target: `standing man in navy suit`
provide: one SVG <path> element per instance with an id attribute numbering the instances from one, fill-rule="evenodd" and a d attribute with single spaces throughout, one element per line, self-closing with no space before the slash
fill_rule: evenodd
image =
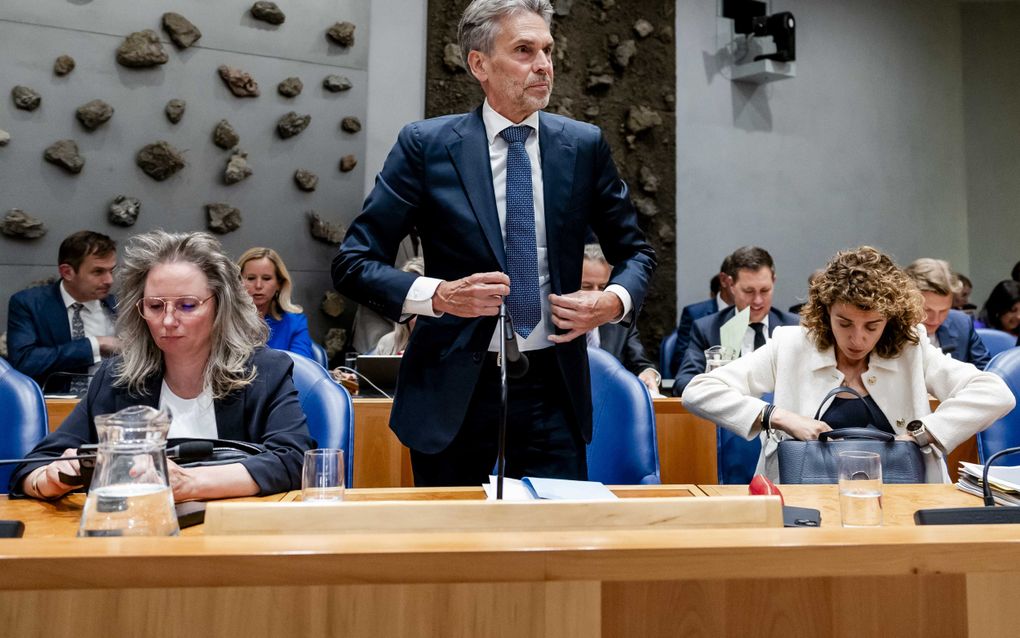
<path id="1" fill-rule="evenodd" d="M 112 356 L 120 351 L 120 340 L 114 336 L 114 299 L 109 295 L 117 260 L 115 242 L 105 235 L 89 231 L 79 231 L 69 236 L 61 243 L 58 254 L 59 282 L 23 290 L 11 297 L 8 310 L 8 349 L 12 365 L 21 372 L 32 377 L 46 390 L 83 392 L 89 382 L 86 375 L 96 368 L 103 357 Z M 69 373 L 73 376 L 59 376 L 47 383 L 48 378 L 55 373 Z"/>
<path id="2" fill-rule="evenodd" d="M 731 292 L 734 298 L 734 306 L 694 321 L 689 346 L 685 353 L 673 387 L 674 396 L 680 396 L 686 386 L 694 376 L 705 371 L 704 349 L 720 344 L 720 330 L 722 325 L 733 317 L 737 311 L 750 307 L 749 325 L 742 341 L 740 355 L 748 354 L 767 342 L 777 326 L 799 325 L 799 317 L 771 307 L 775 281 L 774 261 L 768 251 L 755 246 L 746 246 L 738 249 L 727 258 L 726 273 L 732 282 Z"/>
<path id="3" fill-rule="evenodd" d="M 962 288 L 962 283 L 946 261 L 929 258 L 920 258 L 911 263 L 904 271 L 914 280 L 924 299 L 924 308 L 926 315 L 924 323 L 929 340 L 945 353 L 958 360 L 971 363 L 980 370 L 984 370 L 990 360 L 990 355 L 977 334 L 970 316 L 960 311 L 952 309 L 955 294 Z"/>
<path id="4" fill-rule="evenodd" d="M 599 128 L 541 111 L 548 103 L 553 84 L 551 21 L 553 11 L 549 0 L 474 0 L 465 10 L 458 29 L 463 57 L 487 98 L 474 112 L 411 123 L 401 132 L 360 215 L 352 225 L 333 263 L 333 280 L 339 291 L 396 321 L 419 317 L 402 360 L 390 426 L 410 450 L 416 485 L 464 485 L 485 483 L 496 459 L 499 389 L 497 315 L 505 297 L 518 345 L 531 359 L 527 375 L 510 382 L 506 475 L 586 479 L 585 443 L 591 438 L 591 395 L 585 333 L 607 322 L 630 322 L 640 307 L 655 264 L 654 252 L 641 233 L 626 185 L 620 178 Z M 606 256 L 616 265 L 606 291 L 580 291 L 583 249 L 588 227 L 603 239 Z M 415 228 L 427 257 L 425 277 L 392 268 L 399 242 Z"/>

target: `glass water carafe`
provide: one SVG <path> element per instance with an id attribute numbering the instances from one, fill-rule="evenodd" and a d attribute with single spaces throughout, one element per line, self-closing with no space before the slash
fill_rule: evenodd
<path id="1" fill-rule="evenodd" d="M 166 454 L 166 438 L 171 419 L 169 412 L 146 406 L 132 406 L 115 413 L 95 416 L 95 424 L 98 436 L 98 449 L 94 472 L 77 536 L 173 536 L 180 534 L 172 491 L 169 484 Z"/>

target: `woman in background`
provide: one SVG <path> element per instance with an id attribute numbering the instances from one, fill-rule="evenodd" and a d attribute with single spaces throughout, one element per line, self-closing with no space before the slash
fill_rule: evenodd
<path id="1" fill-rule="evenodd" d="M 1020 282 L 1009 280 L 1002 280 L 994 287 L 976 319 L 975 326 L 981 328 L 990 328 L 1020 336 Z"/>
<path id="2" fill-rule="evenodd" d="M 778 444 L 781 439 L 816 440 L 822 431 L 867 424 L 920 445 L 925 453 L 926 482 L 948 482 L 944 455 L 1015 407 L 1015 398 L 1001 378 L 945 355 L 930 343 L 921 321 L 925 316 L 921 294 L 909 278 L 888 256 L 868 246 L 837 253 L 810 286 L 800 326 L 778 327 L 767 345 L 709 373 L 696 375 L 682 393 L 685 408 L 748 439 L 760 435 L 763 448 L 757 470 L 775 481 L 779 479 Z M 830 390 L 847 385 L 865 398 L 838 394 L 816 420 L 812 416 Z M 941 402 L 933 413 L 930 408 L 929 393 Z M 766 393 L 775 393 L 771 405 L 757 397 Z"/>
<path id="3" fill-rule="evenodd" d="M 253 247 L 243 253 L 238 262 L 241 272 L 241 278 L 259 313 L 269 326 L 270 335 L 266 345 L 271 348 L 291 351 L 314 359 L 306 318 L 302 313 L 302 308 L 291 301 L 292 281 L 288 271 L 280 255 L 271 248 Z"/>

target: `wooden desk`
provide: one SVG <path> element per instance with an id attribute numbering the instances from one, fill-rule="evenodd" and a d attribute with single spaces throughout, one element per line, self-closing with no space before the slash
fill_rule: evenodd
<path id="1" fill-rule="evenodd" d="M 6 635 L 91 636 L 123 635 L 310 636 L 645 636 L 1013 636 L 1016 625 L 1008 611 L 1020 579 L 1020 534 L 1011 526 L 919 528 L 901 525 L 897 515 L 887 527 L 875 529 L 793 529 L 549 532 L 530 534 L 492 532 L 324 536 L 133 538 L 30 538 L 0 541 L 0 617 Z M 887 509 L 907 511 L 913 502 L 958 501 L 947 486 L 913 486 L 887 492 Z M 829 486 L 789 493 L 803 504 L 827 506 Z M 0 518 L 25 511 L 26 502 L 1 502 Z M 385 492 L 350 490 L 350 495 L 382 496 Z M 463 498 L 473 487 L 451 493 Z"/>
<path id="2" fill-rule="evenodd" d="M 710 484 L 717 482 L 716 431 L 715 425 L 688 412 L 679 398 L 670 397 L 653 400 L 656 421 L 661 480 L 667 484 Z M 355 397 L 354 401 L 355 435 L 354 485 L 361 487 L 413 487 L 409 452 L 397 439 L 388 426 L 392 401 L 387 399 Z M 50 430 L 56 429 L 77 403 L 77 399 L 46 399 Z M 947 461 L 951 477 L 955 482 L 957 469 L 961 460 L 977 462 L 976 438 L 972 437 L 953 452 Z M 932 409 L 938 406 L 934 401 Z"/>

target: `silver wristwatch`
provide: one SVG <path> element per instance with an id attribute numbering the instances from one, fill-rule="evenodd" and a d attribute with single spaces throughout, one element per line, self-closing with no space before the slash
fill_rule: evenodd
<path id="1" fill-rule="evenodd" d="M 927 447 L 933 443 L 933 438 L 924 425 L 920 420 L 914 420 L 906 425 L 907 432 L 912 436 L 920 447 Z"/>

